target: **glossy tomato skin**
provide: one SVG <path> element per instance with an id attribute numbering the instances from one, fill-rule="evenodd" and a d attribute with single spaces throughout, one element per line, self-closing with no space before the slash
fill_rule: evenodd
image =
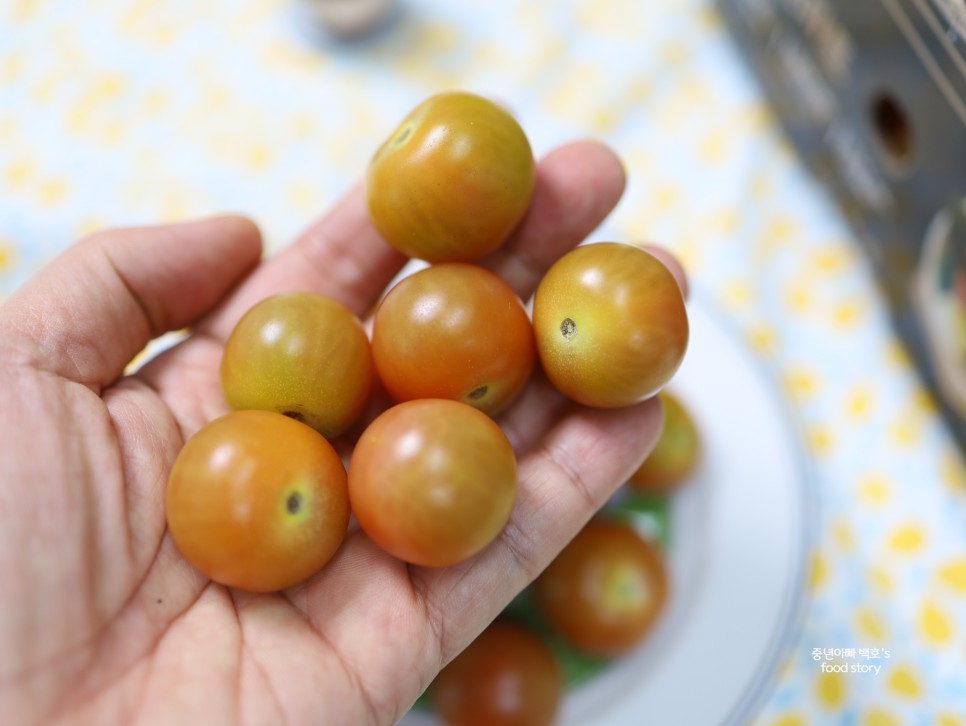
<path id="1" fill-rule="evenodd" d="M 214 420 L 188 440 L 173 465 L 166 493 L 166 514 L 172 538 L 186 560 L 208 578 L 225 585 L 254 592 L 271 592 L 298 584 L 322 568 L 339 547 L 347 527 L 349 515 L 346 472 L 339 456 L 322 436 L 309 427 L 280 414 L 263 411 L 238 411 Z"/>
<path id="2" fill-rule="evenodd" d="M 553 723 L 563 696 L 562 674 L 551 650 L 541 638 L 524 626 L 505 619 L 498 619 L 489 626 L 469 646 L 441 671 L 430 688 L 430 695 L 437 714 L 447 726 L 548 726 Z"/>
<path id="3" fill-rule="evenodd" d="M 668 578 L 661 554 L 653 544 L 643 538 L 630 526 L 621 522 L 595 519 L 588 524 L 535 581 L 535 590 L 538 606 L 546 619 L 571 645 L 587 653 L 603 656 L 616 656 L 638 644 L 652 628 L 665 605 L 668 588 Z"/>
<path id="4" fill-rule="evenodd" d="M 461 401 L 492 415 L 503 409 L 520 391 L 528 380 L 535 362 L 535 348 L 531 323 L 523 304 L 509 285 L 496 275 L 479 266 L 463 263 L 441 263 L 421 270 L 401 280 L 385 297 L 375 315 L 372 334 L 372 348 L 376 371 L 391 397 L 400 402 L 422 398 L 444 398 Z"/>
<path id="5" fill-rule="evenodd" d="M 694 470 L 700 459 L 702 446 L 700 433 L 692 415 L 677 396 L 665 389 L 659 395 L 663 403 L 664 411 L 664 425 L 657 443 L 647 458 L 629 480 L 630 487 L 641 492 L 666 493 L 681 485 Z"/>
<path id="6" fill-rule="evenodd" d="M 632 405 L 653 396 L 673 377 L 684 357 L 688 345 L 689 325 L 683 294 L 674 276 L 657 258 L 637 246 L 604 242 L 580 246 L 559 259 L 547 272 L 538 286 L 533 305 L 533 323 L 539 358 L 554 387 L 576 402 L 599 408 L 614 408 Z"/>
<path id="7" fill-rule="evenodd" d="M 362 324 L 349 310 L 336 301 L 313 292 L 291 292 L 273 296 L 256 304 L 240 320 L 227 341 L 221 364 L 221 383 L 226 400 L 233 410 L 259 409 L 281 413 L 307 424 L 329 438 L 342 433 L 362 414 L 372 386 L 373 367 L 370 345 Z"/>
<path id="8" fill-rule="evenodd" d="M 377 417 L 362 434 L 351 456 L 348 482 L 351 507 L 363 530 L 378 546 L 402 561 L 428 567 L 442 567 L 461 562 L 479 552 L 499 534 L 509 517 L 517 490 L 515 454 L 503 431 L 487 415 L 463 403 L 441 399 L 422 399 L 398 404 Z"/>
<path id="9" fill-rule="evenodd" d="M 448 92 L 432 96 L 411 111 L 376 152 L 367 169 L 365 189 L 368 212 L 376 228 L 389 244 L 408 256 L 432 262 L 476 260 L 497 248 L 518 224 L 528 208 L 536 180 L 535 162 L 529 142 L 518 122 L 501 106 L 481 96 L 463 92 Z"/>

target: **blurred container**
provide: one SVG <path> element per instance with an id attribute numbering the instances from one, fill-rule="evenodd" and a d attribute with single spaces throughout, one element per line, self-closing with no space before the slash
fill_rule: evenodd
<path id="1" fill-rule="evenodd" d="M 333 37 L 348 39 L 366 35 L 382 27 L 390 21 L 398 9 L 398 0 L 298 0 L 300 13 L 313 28 Z"/>
<path id="2" fill-rule="evenodd" d="M 966 446 L 966 39 L 966 3 L 960 0 L 717 0 L 719 9 L 803 161 L 836 198 L 872 262 L 892 310 L 898 330 L 938 399 L 961 445 Z"/>

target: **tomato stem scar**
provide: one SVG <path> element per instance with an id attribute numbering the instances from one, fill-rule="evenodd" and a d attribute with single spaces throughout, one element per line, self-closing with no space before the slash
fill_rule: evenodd
<path id="1" fill-rule="evenodd" d="M 480 399 L 484 397 L 488 391 L 488 385 L 485 384 L 478 387 L 473 390 L 467 395 L 467 399 L 475 401 Z"/>
<path id="2" fill-rule="evenodd" d="M 393 141 L 394 145 L 400 145 L 406 141 L 410 135 L 412 131 L 412 126 L 406 126 L 396 137 Z"/>
<path id="3" fill-rule="evenodd" d="M 560 325 L 560 330 L 563 337 L 569 340 L 577 333 L 577 326 L 575 321 L 568 317 L 563 320 Z"/>
<path id="4" fill-rule="evenodd" d="M 302 506 L 303 499 L 301 494 L 298 492 L 293 492 L 287 497 L 286 504 L 287 511 L 291 514 L 295 514 L 299 512 Z"/>

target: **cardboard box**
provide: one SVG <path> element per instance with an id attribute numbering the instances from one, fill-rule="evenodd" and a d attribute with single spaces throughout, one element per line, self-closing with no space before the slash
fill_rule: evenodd
<path id="1" fill-rule="evenodd" d="M 960 443 L 966 447 L 966 3 L 961 0 L 717 0 L 721 13 L 795 147 L 806 164 L 835 197 L 872 262 L 892 310 L 898 330 L 940 402 Z"/>

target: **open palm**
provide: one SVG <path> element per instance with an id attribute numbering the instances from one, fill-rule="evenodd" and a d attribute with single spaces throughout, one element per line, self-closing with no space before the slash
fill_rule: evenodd
<path id="1" fill-rule="evenodd" d="M 660 406 L 654 401 L 620 411 L 594 411 L 569 404 L 538 376 L 500 421 L 520 456 L 520 489 L 511 520 L 498 540 L 469 562 L 437 571 L 408 566 L 381 552 L 360 530 L 352 530 L 330 564 L 305 584 L 281 593 L 254 596 L 209 582 L 184 561 L 166 532 L 163 502 L 168 470 L 186 438 L 226 410 L 217 380 L 223 342 L 239 317 L 256 301 L 283 290 L 306 289 L 329 295 L 364 316 L 405 261 L 379 238 L 367 219 L 358 188 L 289 247 L 263 263 L 258 230 L 242 217 L 222 217 L 180 225 L 102 232 L 72 247 L 0 307 L 0 721 L 7 723 L 74 721 L 97 723 L 262 723 L 389 724 L 400 718 L 443 666 L 475 637 L 525 585 L 533 579 L 640 462 L 660 429 Z M 596 228 L 624 190 L 623 170 L 608 149 L 584 141 L 559 148 L 540 163 L 536 194 L 526 220 L 510 241 L 486 261 L 526 299 L 548 265 Z M 126 366 L 151 338 L 191 325 L 192 336 L 130 376 Z"/>

